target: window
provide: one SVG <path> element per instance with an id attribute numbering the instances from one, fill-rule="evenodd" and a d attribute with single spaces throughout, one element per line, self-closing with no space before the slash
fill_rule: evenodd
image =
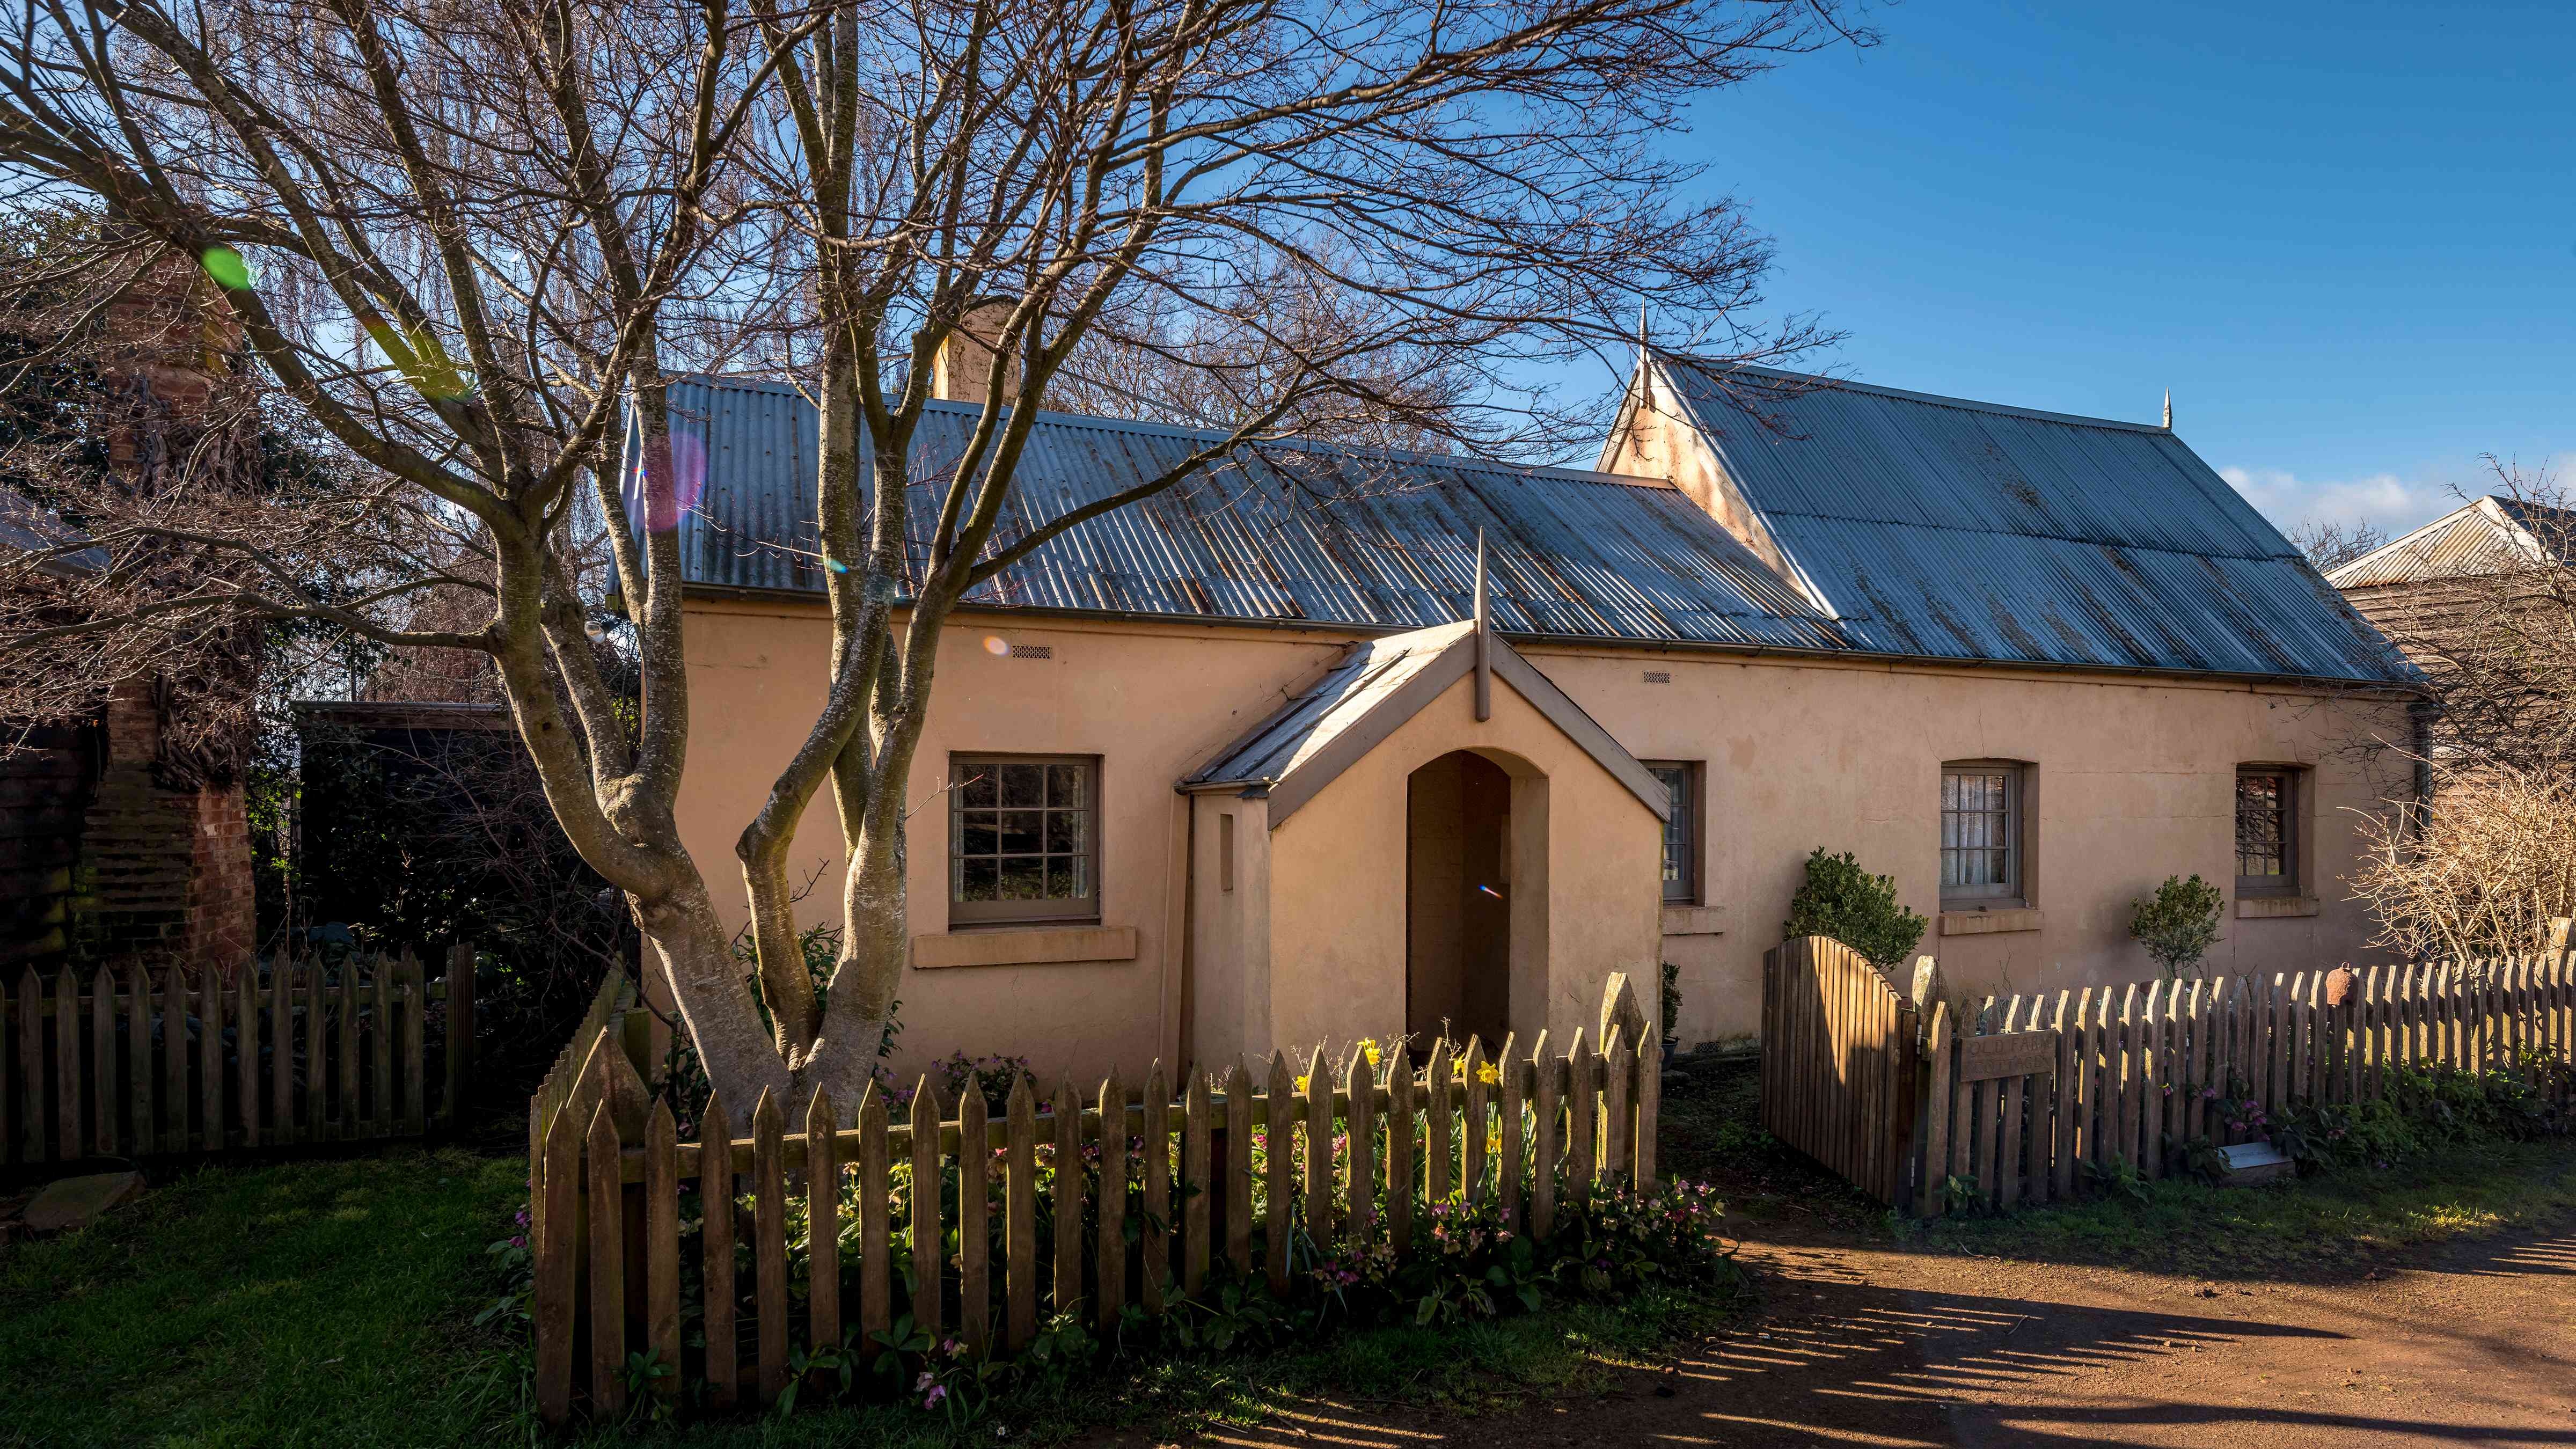
<path id="1" fill-rule="evenodd" d="M 2299 895 L 2297 820 L 2298 772 L 2289 768 L 2240 768 L 2236 778 L 2235 812 L 2238 895 Z"/>
<path id="2" fill-rule="evenodd" d="M 1998 762 L 1962 762 L 1943 765 L 1940 808 L 1941 851 L 1941 893 L 1945 902 L 1983 903 L 2021 899 L 2024 876 L 2023 774 L 2021 766 Z"/>
<path id="3" fill-rule="evenodd" d="M 951 925 L 1017 921 L 1098 920 L 1097 761 L 1096 757 L 958 756 L 951 760 Z"/>
<path id="4" fill-rule="evenodd" d="M 1696 762 L 1665 762 L 1646 762 L 1648 770 L 1668 789 L 1671 809 L 1664 826 L 1661 865 L 1662 899 L 1666 904 L 1699 904 L 1701 872 L 1699 856 L 1702 767 Z"/>

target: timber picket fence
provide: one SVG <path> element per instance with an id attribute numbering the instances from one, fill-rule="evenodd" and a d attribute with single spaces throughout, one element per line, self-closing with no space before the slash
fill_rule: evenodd
<path id="1" fill-rule="evenodd" d="M 1914 1207 L 1927 1217 L 1975 1205 L 1998 1208 L 2068 1199 L 2086 1188 L 2089 1171 L 2157 1178 L 2180 1169 L 2189 1143 L 2229 1145 L 2263 1136 L 2256 1124 L 2304 1105 L 2382 1098 L 2394 1067 L 2430 1062 L 2460 1069 L 2523 1072 L 2562 1114 L 2571 1111 L 2569 1062 L 2576 1059 L 2576 974 L 2563 950 L 2494 960 L 2166 981 L 1987 1000 L 1968 1013 L 1937 1005 L 1929 1029 L 1920 1167 L 1914 1178 Z"/>
<path id="2" fill-rule="evenodd" d="M 1897 1202 L 1910 1171 L 1919 1058 L 1915 1007 L 1868 959 L 1832 938 L 1812 936 L 1786 942 L 1764 954 L 1761 1109 L 1763 1128 L 1882 1202 Z"/>
<path id="3" fill-rule="evenodd" d="M 0 1162 L 28 1165 L 418 1136 L 451 1122 L 472 1070 L 472 951 L 461 945 L 450 956 L 445 978 L 432 981 L 414 955 L 355 957 L 339 964 L 252 962 L 231 973 L 178 967 L 99 967 L 83 979 L 68 968 L 46 978 L 27 972 L 0 999 Z"/>
<path id="4" fill-rule="evenodd" d="M 1087 1094 L 1067 1079 L 1043 1100 L 1024 1077 L 997 1113 L 973 1084 L 951 1105 L 925 1077 L 902 1106 L 874 1085 L 846 1117 L 824 1093 L 792 1105 L 764 1092 L 736 1137 L 723 1102 L 707 1102 L 696 1142 L 646 1083 L 630 992 L 612 981 L 532 1105 L 531 1205 L 538 1406 L 547 1422 L 564 1423 L 579 1402 L 611 1418 L 628 1410 L 630 1353 L 669 1368 L 648 1391 L 676 1397 L 683 1381 L 704 1379 L 712 1407 L 774 1402 L 789 1382 L 792 1347 L 839 1345 L 847 1328 L 872 1336 L 906 1313 L 932 1341 L 953 1336 L 975 1353 L 1024 1347 L 1050 1316 L 1072 1312 L 1110 1329 L 1132 1304 L 1153 1314 L 1201 1292 L 1214 1263 L 1293 1294 L 1319 1258 L 1383 1248 L 1405 1256 L 1433 1205 L 1493 1197 L 1513 1227 L 1545 1238 L 1556 1226 L 1561 1196 L 1597 1180 L 1652 1181 L 1661 1065 L 1657 1044 L 1623 979 L 1613 978 L 1599 1035 L 1554 1054 L 1544 1033 L 1529 1050 L 1438 1043 L 1418 1071 L 1400 1043 L 1377 1065 L 1355 1047 L 1335 1077 L 1321 1053 L 1170 1076 L 1157 1063 L 1139 1089 L 1113 1073 Z M 808 1273 L 792 1295 L 790 1219 L 801 1216 Z M 702 1304 L 699 1330 L 682 1339 L 682 1304 Z M 953 1174 L 953 1191 L 910 1191 Z"/>

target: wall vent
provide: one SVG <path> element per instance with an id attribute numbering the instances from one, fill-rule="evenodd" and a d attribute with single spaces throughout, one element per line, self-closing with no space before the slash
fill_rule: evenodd
<path id="1" fill-rule="evenodd" d="M 1014 643 L 1008 646 L 1008 657 L 1018 659 L 1051 660 L 1054 656 L 1053 648 L 1049 645 Z"/>
<path id="2" fill-rule="evenodd" d="M 1648 684 L 1671 684 L 1671 674 L 1667 671 L 1654 671 L 1650 670 L 1643 673 L 1643 681 Z"/>

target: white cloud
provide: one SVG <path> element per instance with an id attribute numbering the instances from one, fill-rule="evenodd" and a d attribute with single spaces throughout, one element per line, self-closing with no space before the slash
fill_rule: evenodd
<path id="1" fill-rule="evenodd" d="M 2286 533 L 2312 521 L 2368 523 L 2395 537 L 2459 506 L 2460 501 L 2446 483 L 2405 479 L 2387 472 L 2346 480 L 2306 480 L 2284 469 L 2232 466 L 2219 469 L 2220 476 Z"/>

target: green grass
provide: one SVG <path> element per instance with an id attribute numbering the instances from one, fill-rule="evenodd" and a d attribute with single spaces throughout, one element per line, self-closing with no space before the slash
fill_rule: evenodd
<path id="1" fill-rule="evenodd" d="M 0 1446 L 145 1445 L 441 1445 L 525 1441 L 518 1355 L 499 1334 L 471 1322 L 496 1285 L 486 1250 L 524 1196 L 522 1161 L 453 1149 L 401 1149 L 362 1158 L 208 1167 L 155 1183 L 145 1197 L 78 1234 L 0 1249 Z M 1288 1401 L 1319 1394 L 1474 1411 L 1537 1393 L 1573 1392 L 1739 1310 L 1733 1298 L 1646 1295 L 1618 1309 L 1582 1303 L 1453 1331 L 1389 1327 L 1340 1334 L 1303 1351 L 1155 1362 L 1004 1396 L 969 1434 L 908 1406 L 840 1408 L 641 1431 L 645 1442 L 722 1446 L 937 1445 L 1007 1441 L 1047 1442 L 1098 1427 L 1139 1427 L 1169 1438 L 1206 1425 L 1257 1422 Z M 629 1442 L 629 1430 L 593 1428 L 588 1440 Z"/>
<path id="2" fill-rule="evenodd" d="M 78 1234 L 0 1249 L 0 1445 L 443 1445 L 474 1441 L 508 1418 L 517 1397 L 517 1371 L 470 1322 L 490 1276 L 485 1251 L 524 1194 L 523 1161 L 416 1147 L 347 1159 L 204 1168 L 154 1184 L 143 1198 Z"/>
<path id="3" fill-rule="evenodd" d="M 2465 1144 L 2378 1170 L 2352 1170 L 2256 1188 L 2222 1189 L 2186 1179 L 2143 1184 L 2141 1197 L 2114 1195 L 1990 1217 L 1951 1219 L 1901 1230 L 1901 1235 L 1929 1246 L 2027 1260 L 2096 1262 L 2208 1277 L 2325 1276 L 2362 1269 L 2392 1251 L 2554 1224 L 2576 1215 L 2576 1144 L 2562 1139 L 2526 1143 L 2494 1142 Z"/>

